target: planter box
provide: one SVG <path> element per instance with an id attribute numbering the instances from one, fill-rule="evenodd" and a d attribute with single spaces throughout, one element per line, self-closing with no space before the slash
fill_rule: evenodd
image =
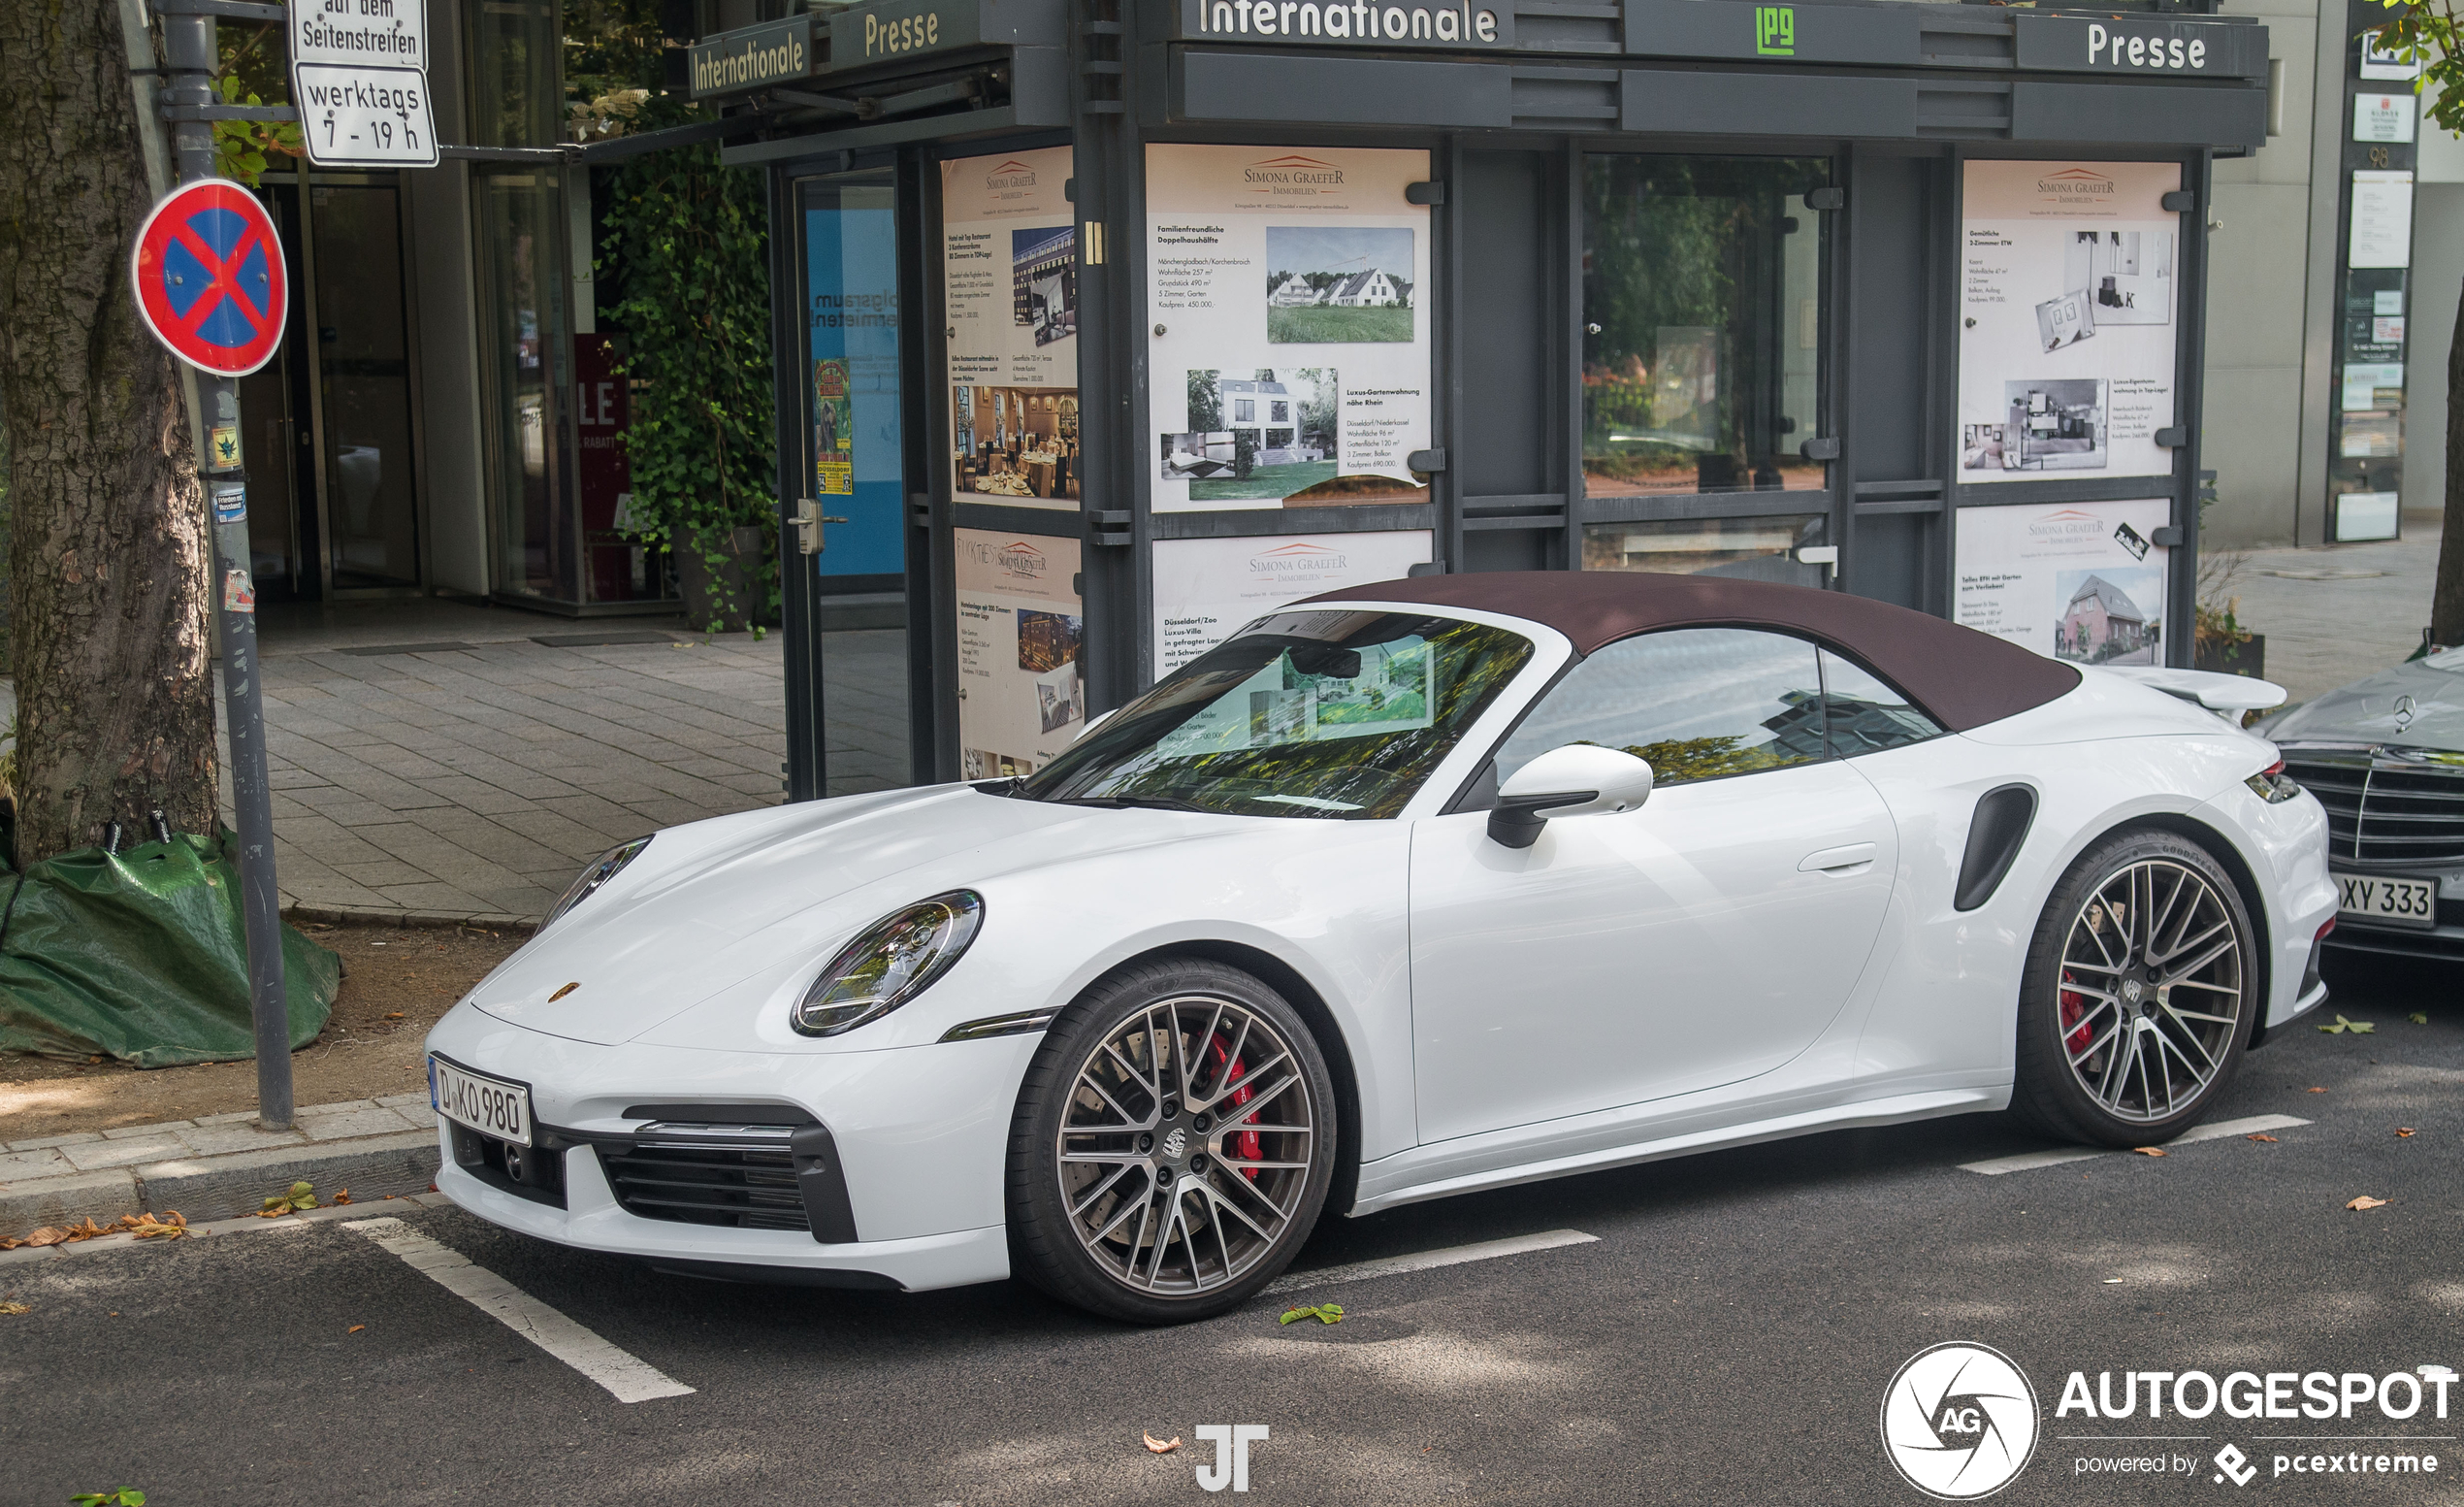
<path id="1" fill-rule="evenodd" d="M 2194 655 L 2194 668 L 2201 671 L 2221 672 L 2264 679 L 2264 660 L 2265 639 L 2264 635 L 2253 635 L 2249 639 L 2238 644 L 2197 645 Z"/>

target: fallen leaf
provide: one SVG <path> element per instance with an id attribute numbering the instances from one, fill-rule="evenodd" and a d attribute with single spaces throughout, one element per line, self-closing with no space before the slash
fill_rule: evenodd
<path id="1" fill-rule="evenodd" d="M 348 1188 L 339 1190 L 333 1200 L 334 1204 L 338 1206 L 350 1204 L 352 1200 Z"/>
<path id="2" fill-rule="evenodd" d="M 405 1018 L 405 1012 L 397 1011 L 387 1013 L 383 1018 L 389 1020 L 398 1020 Z"/>
<path id="3" fill-rule="evenodd" d="M 2426 1012 L 2416 1012 L 2412 1013 L 2410 1018 L 2413 1023 L 2418 1025 L 2426 1025 L 2430 1022 Z"/>
<path id="4" fill-rule="evenodd" d="M 351 1333 L 356 1333 L 361 1332 L 368 1327 L 365 1325 L 355 1325 L 348 1327 L 346 1332 Z"/>
<path id="5" fill-rule="evenodd" d="M 1313 1306 L 1296 1307 L 1285 1312 L 1278 1322 L 1283 1326 L 1301 1320 L 1315 1318 L 1325 1325 L 1341 1323 L 1345 1314 L 1340 1304 L 1326 1303 Z"/>
<path id="6" fill-rule="evenodd" d="M 1147 1449 L 1151 1453 L 1160 1455 L 1170 1453 L 1181 1448 L 1183 1441 L 1177 1435 L 1168 1442 L 1158 1440 L 1151 1434 L 1142 1432 L 1142 1438 Z"/>
<path id="7" fill-rule="evenodd" d="M 2278 1138 L 2266 1133 L 2261 1132 L 2246 1135 L 2246 1139 L 2255 1142 L 2276 1142 Z"/>
<path id="8" fill-rule="evenodd" d="M 2323 1087 L 2315 1087 L 2308 1088 L 2307 1093 L 2320 1094 L 2328 1091 Z"/>
<path id="9" fill-rule="evenodd" d="M 161 1238 L 178 1239 L 191 1235 L 183 1216 L 177 1211 L 172 1211 L 161 1218 L 149 1213 L 121 1217 L 117 1226 L 139 1239 Z"/>
<path id="10" fill-rule="evenodd" d="M 2364 1195 L 2356 1197 L 2346 1205 L 2347 1210 L 2363 1211 L 2383 1206 L 2389 1201 Z"/>
<path id="11" fill-rule="evenodd" d="M 256 1217 L 275 1218 L 318 1207 L 318 1199 L 314 1196 L 312 1184 L 300 1180 L 291 1185 L 284 1195 L 266 1198 Z"/>
<path id="12" fill-rule="evenodd" d="M 30 1306 L 23 1303 L 10 1301 L 0 1303 L 0 1315 L 23 1315 L 31 1312 Z"/>
<path id="13" fill-rule="evenodd" d="M 2160 1158 L 2166 1156 L 2167 1152 L 2161 1148 L 2150 1146 L 2132 1148 L 2136 1153 L 2151 1157 Z"/>
<path id="14" fill-rule="evenodd" d="M 2411 1137 L 2416 1133 L 2415 1128 L 2397 1128 L 2394 1133 L 2399 1138 Z"/>

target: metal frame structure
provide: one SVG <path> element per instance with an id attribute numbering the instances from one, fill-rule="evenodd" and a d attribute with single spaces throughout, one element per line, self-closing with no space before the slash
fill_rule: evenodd
<path id="1" fill-rule="evenodd" d="M 1179 539 L 1429 529 L 1439 569 L 1578 568 L 1585 523 L 1825 511 L 1839 554 L 1833 586 L 1947 616 L 1953 605 L 1956 520 L 1968 508 L 2170 497 L 2167 655 L 2188 653 L 2195 590 L 2208 193 L 2213 162 L 2263 142 L 2268 99 L 2265 29 L 2163 3 L 2077 13 L 1832 0 L 1776 8 L 1728 0 L 1507 0 L 1492 42 L 1342 47 L 1324 39 L 1209 35 L 1201 0 L 878 0 L 820 18 L 800 16 L 703 41 L 697 52 L 798 45 L 802 72 L 717 97 L 737 135 L 724 160 L 770 175 L 775 287 L 800 287 L 796 183 L 853 172 L 887 173 L 899 186 L 909 578 L 915 779 L 956 778 L 956 658 L 949 628 L 953 528 L 987 528 L 1081 541 L 1086 623 L 1082 661 L 1090 710 L 1118 704 L 1152 680 L 1153 544 Z M 1432 439 L 1442 463 L 1423 502 L 1157 513 L 1147 457 L 1146 147 L 1164 143 L 1404 147 L 1431 152 Z M 1586 497 L 1582 477 L 1582 183 L 1586 157 L 1603 151 L 1828 158 L 1820 439 L 1835 443 L 1823 490 Z M 1994 157 L 2158 161 L 2180 164 L 2175 415 L 2167 473 L 1960 484 L 1957 417 L 1962 164 Z M 941 328 L 937 161 L 1055 145 L 1073 147 L 1079 273 L 1080 511 L 1000 507 L 952 496 L 943 354 L 921 333 Z M 1546 446 L 1519 483 L 1494 486 L 1468 474 L 1463 443 L 1501 341 L 1548 374 L 1531 397 Z M 826 790 L 824 709 L 816 694 L 827 624 L 820 581 L 788 553 L 789 794 L 806 800 Z M 1482 321 L 1466 281 L 1502 237 L 1544 277 L 1534 322 Z M 867 22 L 936 19 L 950 43 L 874 61 L 831 52 Z M 2197 43 L 2203 69 L 2132 68 L 2086 54 L 2091 25 L 2103 37 Z M 800 383 L 781 383 L 781 492 L 792 510 L 808 475 Z M 775 298 L 782 373 L 799 368 L 794 300 Z M 1537 213 L 1507 210 L 1490 190 L 1516 172 Z M 1760 40 L 1784 23 L 1795 50 L 1778 56 Z"/>

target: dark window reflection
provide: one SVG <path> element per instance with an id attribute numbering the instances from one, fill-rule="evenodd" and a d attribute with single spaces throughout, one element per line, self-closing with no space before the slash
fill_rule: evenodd
<path id="1" fill-rule="evenodd" d="M 1799 443 L 1817 433 L 1820 359 L 1825 325 L 1822 270 L 1823 218 L 1802 197 L 1829 180 L 1829 164 L 1822 160 L 1621 155 L 1587 158 L 1584 181 L 1583 455 L 1586 491 L 1592 496 L 1823 487 L 1823 466 L 1798 456 Z"/>

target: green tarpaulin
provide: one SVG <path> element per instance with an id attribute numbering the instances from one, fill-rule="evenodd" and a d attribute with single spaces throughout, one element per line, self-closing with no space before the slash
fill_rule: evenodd
<path id="1" fill-rule="evenodd" d="M 109 854 L 92 847 L 33 865 L 21 876 L 0 870 L 0 1049 L 81 1056 L 102 1053 L 147 1068 L 255 1056 L 234 837 L 227 833 L 218 840 L 184 835 Z M 328 1019 L 340 974 L 340 957 L 285 925 L 282 930 L 291 1044 L 296 1048 L 316 1036 Z"/>

